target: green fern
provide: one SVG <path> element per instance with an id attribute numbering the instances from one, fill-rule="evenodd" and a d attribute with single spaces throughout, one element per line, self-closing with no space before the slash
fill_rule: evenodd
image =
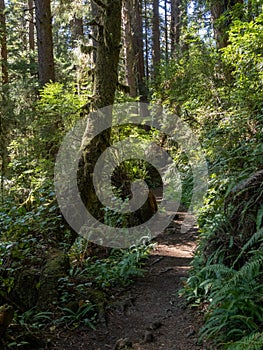
<path id="1" fill-rule="evenodd" d="M 236 270 L 232 270 L 234 269 L 228 267 L 223 264 L 215 264 L 207 266 L 206 266 L 200 271 L 203 272 L 209 272 L 216 273 L 214 274 L 218 277 L 219 275 L 226 276 L 233 276 L 233 275 L 235 271 Z"/>
<path id="2" fill-rule="evenodd" d="M 250 239 L 248 241 L 242 248 L 240 253 L 233 264 L 233 266 L 234 266 L 244 253 L 246 251 L 252 247 L 257 243 L 261 243 L 263 239 L 263 226 L 260 230 L 259 228 L 258 231 L 254 233 Z"/>
<path id="3" fill-rule="evenodd" d="M 257 231 L 261 229 L 260 228 L 263 224 L 263 203 L 257 213 L 256 223 L 256 227 Z"/>
<path id="4" fill-rule="evenodd" d="M 257 332 L 245 337 L 238 341 L 233 343 L 228 343 L 225 345 L 225 349 L 230 350 L 261 350 L 263 347 L 263 333 L 261 333 Z"/>
<path id="5" fill-rule="evenodd" d="M 263 322 L 263 315 L 262 298 L 263 286 L 258 279 L 262 272 L 263 256 L 262 249 L 255 252 L 251 252 L 253 255 L 249 261 L 238 271 L 227 267 L 222 264 L 218 264 L 207 266 L 201 270 L 209 275 L 201 284 L 205 286 L 209 282 L 210 289 L 207 298 L 210 302 L 206 322 L 201 331 L 201 338 L 213 339 L 218 343 L 224 343 L 229 340 L 236 341 L 251 333 L 257 332 L 259 327 Z M 214 273 L 216 278 L 212 278 Z"/>
<path id="6" fill-rule="evenodd" d="M 255 212 L 254 202 L 259 203 L 262 197 L 262 189 L 253 194 L 248 202 L 237 203 L 234 207 L 228 206 L 228 216 L 215 218 L 214 222 L 207 220 L 203 226 L 199 249 L 193 261 L 191 274 L 187 281 L 185 289 L 188 299 L 195 305 L 203 301 L 209 303 L 205 323 L 200 332 L 201 339 L 209 339 L 214 341 L 215 345 L 219 348 L 238 350 L 256 350 L 263 349 L 263 335 L 258 332 L 262 329 L 263 319 L 263 286 L 262 282 L 263 268 L 263 229 L 262 225 L 263 211 L 263 205 Z M 237 237 L 238 227 L 243 227 L 256 230 L 241 233 Z M 238 225 L 233 227 L 227 217 L 231 218 L 238 217 Z M 232 265 L 226 265 L 230 260 Z M 241 241 L 243 246 L 239 248 Z"/>
<path id="7" fill-rule="evenodd" d="M 228 287 L 229 286 L 237 285 L 240 281 L 245 281 L 243 280 L 250 279 L 252 275 L 254 278 L 259 274 L 263 264 L 263 254 L 262 247 L 260 250 L 256 251 L 254 255 L 252 257 L 227 283 Z"/>

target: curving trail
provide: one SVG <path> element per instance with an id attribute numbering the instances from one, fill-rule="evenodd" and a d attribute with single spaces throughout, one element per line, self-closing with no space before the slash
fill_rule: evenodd
<path id="1" fill-rule="evenodd" d="M 116 350 L 120 349 L 151 350 L 187 350 L 208 349 L 210 347 L 197 345 L 198 331 L 201 326 L 201 320 L 197 313 L 187 308 L 182 299 L 178 297 L 178 291 L 182 286 L 181 277 L 187 276 L 192 256 L 196 247 L 197 229 L 192 229 L 184 234 L 180 233 L 180 224 L 187 213 L 178 213 L 177 217 L 165 231 L 155 239 L 156 246 L 145 266 L 147 271 L 144 277 L 138 278 L 132 286 L 116 295 L 112 301 L 111 306 L 107 311 L 107 322 L 98 326 L 97 330 L 83 329 L 73 331 L 75 332 L 61 334 L 55 343 L 54 349 L 65 350 Z"/>

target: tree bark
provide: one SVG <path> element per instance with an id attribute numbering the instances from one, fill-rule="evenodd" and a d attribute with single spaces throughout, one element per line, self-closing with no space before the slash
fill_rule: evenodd
<path id="1" fill-rule="evenodd" d="M 160 41 L 160 26 L 159 5 L 159 0 L 153 0 L 153 16 L 152 31 L 153 51 L 153 58 L 152 56 L 153 62 L 153 73 L 154 77 L 157 77 L 159 72 L 159 67 L 161 58 Z"/>
<path id="2" fill-rule="evenodd" d="M 75 13 L 72 23 L 72 35 L 73 43 L 78 40 L 82 38 L 83 38 L 84 34 L 83 23 L 83 19 L 78 17 Z M 75 46 L 74 44 L 73 46 Z"/>
<path id="3" fill-rule="evenodd" d="M 29 17 L 29 34 L 28 32 L 29 38 L 29 50 L 34 52 L 35 48 L 35 40 L 34 36 L 35 32 L 34 27 L 34 17 L 33 0 L 28 0 L 28 8 L 30 16 Z"/>
<path id="4" fill-rule="evenodd" d="M 227 9 L 227 4 L 225 0 L 222 0 L 218 1 L 212 2 L 211 7 L 211 14 L 214 32 L 215 40 L 216 40 L 217 48 L 220 49 L 227 46 L 228 42 L 227 34 L 226 33 L 227 29 L 227 25 L 224 23 L 218 23 L 219 18 L 220 18 Z"/>
<path id="5" fill-rule="evenodd" d="M 75 10 L 72 21 L 71 21 L 72 41 L 72 46 L 75 47 L 76 45 L 76 41 L 82 39 L 84 36 L 83 18 L 82 17 L 80 14 L 82 9 L 83 3 L 82 5 L 82 0 L 79 0 L 74 2 L 74 6 Z"/>
<path id="6" fill-rule="evenodd" d="M 141 101 L 147 101 L 147 90 L 145 84 L 145 75 L 144 56 L 143 49 L 144 51 L 143 38 L 143 33 L 142 10 L 142 1 L 140 0 L 134 0 L 134 26 L 133 30 L 134 36 L 134 45 L 136 61 L 136 72 L 137 84 L 139 92 L 139 94 L 141 97 Z"/>
<path id="7" fill-rule="evenodd" d="M 165 29 L 164 27 L 165 33 L 165 57 L 166 63 L 168 63 L 169 53 L 168 44 L 169 46 L 168 37 L 168 12 L 167 8 L 168 4 L 167 5 L 167 0 L 165 0 L 164 3 L 164 11 L 165 25 Z"/>
<path id="8" fill-rule="evenodd" d="M 34 76 L 36 74 L 35 67 L 35 60 L 34 56 L 35 48 L 35 34 L 34 15 L 34 4 L 33 0 L 28 0 L 29 21 L 28 34 L 28 39 L 30 66 L 30 70 L 31 76 Z"/>
<path id="9" fill-rule="evenodd" d="M 0 0 L 0 38 L 1 56 L 1 60 L 2 80 L 2 85 L 6 85 L 7 84 L 9 80 L 7 64 L 8 53 L 7 50 L 7 40 L 6 25 L 5 6 L 5 2 L 4 0 Z"/>
<path id="10" fill-rule="evenodd" d="M 92 44 L 94 48 L 94 49 L 92 52 L 92 62 L 95 66 L 97 58 L 97 53 L 98 41 L 97 43 L 98 35 L 98 27 L 96 26 L 92 26 L 91 34 L 92 36 Z M 91 10 L 92 18 L 95 19 L 98 17 L 98 11 L 99 11 L 98 7 L 95 2 L 91 1 Z"/>
<path id="11" fill-rule="evenodd" d="M 175 58 L 178 54 L 179 53 L 179 49 L 181 30 L 181 15 L 180 10 L 181 0 L 171 0 L 171 25 L 170 29 L 171 49 L 171 56 Z"/>
<path id="12" fill-rule="evenodd" d="M 218 1 L 212 1 L 210 7 L 213 26 L 216 43 L 218 49 L 222 49 L 228 45 L 228 31 L 231 24 L 231 18 L 229 15 L 224 19 L 223 20 L 222 15 L 226 13 L 227 11 L 232 10 L 235 5 L 239 3 L 239 4 L 243 4 L 243 0 L 234 0 L 230 1 L 226 0 L 222 0 Z"/>
<path id="13" fill-rule="evenodd" d="M 149 21 L 147 7 L 147 0 L 144 0 L 144 19 L 143 24 L 144 30 L 144 34 L 145 46 L 144 44 L 145 50 L 145 59 L 143 58 L 145 62 L 145 78 L 146 82 L 149 81 L 150 76 L 149 61 L 149 50 L 150 52 L 149 45 Z M 143 29 L 142 31 L 142 37 L 143 35 Z"/>
<path id="14" fill-rule="evenodd" d="M 35 8 L 36 22 L 37 36 L 38 58 L 38 66 L 39 82 L 40 86 L 44 86 L 47 83 L 51 81 L 55 81 L 55 71 L 53 51 L 52 25 L 52 21 L 50 0 L 35 0 Z"/>
<path id="15" fill-rule="evenodd" d="M 102 108 L 109 105 L 113 105 L 115 97 L 115 93 L 118 80 L 118 67 L 121 44 L 121 10 L 122 0 L 107 0 L 105 3 L 105 9 L 100 10 L 101 22 L 102 23 L 99 27 L 97 55 L 97 60 L 95 70 L 94 93 L 95 98 L 92 106 L 94 110 Z"/>
<path id="16" fill-rule="evenodd" d="M 8 125 L 6 115 L 8 101 L 7 97 L 8 93 L 8 85 L 9 79 L 7 63 L 8 56 L 7 45 L 7 32 L 6 27 L 5 4 L 5 0 L 0 0 L 0 34 L 1 66 L 1 75 L 2 89 L 0 99 L 1 99 L 0 118 L 0 147 L 1 169 L 0 179 L 1 193 L 1 201 L 4 202 L 4 177 L 6 173 L 7 167 L 7 156 L 8 152 L 7 147 L 8 143 L 7 139 L 8 131 Z"/>
<path id="17" fill-rule="evenodd" d="M 97 160 L 102 153 L 110 144 L 110 130 L 108 129 L 104 132 L 100 134 L 94 139 L 92 133 L 100 125 L 105 122 L 103 118 L 111 118 L 108 114 L 105 116 L 96 112 L 100 109 L 106 106 L 113 106 L 118 80 L 118 69 L 119 57 L 121 45 L 121 16 L 122 0 L 108 0 L 103 3 L 100 3 L 99 12 L 98 43 L 94 82 L 94 98 L 90 106 L 91 112 L 88 117 L 88 121 L 87 126 L 83 140 L 83 154 L 78 173 L 78 184 L 82 199 L 90 213 L 96 218 L 102 219 L 104 215 L 101 204 L 98 199 L 93 184 L 93 179 L 92 174 Z"/>
<path id="18" fill-rule="evenodd" d="M 132 98 L 137 96 L 137 92 L 135 74 L 135 57 L 133 44 L 132 23 L 133 7 L 132 0 L 124 0 L 123 2 L 122 15 L 124 43 L 125 67 L 126 65 L 126 80 L 130 90 L 129 94 Z"/>

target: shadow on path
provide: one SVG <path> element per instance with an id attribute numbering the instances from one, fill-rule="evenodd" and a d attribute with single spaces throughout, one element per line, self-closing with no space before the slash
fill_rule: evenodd
<path id="1" fill-rule="evenodd" d="M 143 277 L 137 278 L 134 284 L 114 298 L 111 303 L 111 307 L 107 311 L 107 324 L 101 325 L 94 331 L 87 329 L 76 330 L 71 334 L 67 333 L 64 339 L 62 334 L 56 345 L 56 349 L 65 350 L 69 349 L 76 350 L 110 350 L 125 349 L 148 350 L 182 350 L 207 349 L 203 346 L 197 345 L 198 331 L 201 326 L 199 317 L 196 313 L 185 306 L 184 302 L 178 295 L 178 291 L 182 286 L 182 278 L 187 276 L 190 264 L 196 245 L 197 232 L 195 228 L 183 234 L 180 231 L 180 226 L 185 214 L 181 213 L 164 232 L 154 239 L 156 245 L 146 264 L 147 271 Z"/>

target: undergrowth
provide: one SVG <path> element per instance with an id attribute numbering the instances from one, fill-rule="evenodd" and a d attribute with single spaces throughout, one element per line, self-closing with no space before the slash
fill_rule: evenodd
<path id="1" fill-rule="evenodd" d="M 231 349 L 262 349 L 263 343 L 262 339 L 263 326 L 263 242 L 262 209 L 263 188 L 260 184 L 253 192 L 251 185 L 248 189 L 241 186 L 236 197 L 244 195 L 247 190 L 250 194 L 249 205 L 245 202 L 239 207 L 240 213 L 238 222 L 235 221 L 236 211 L 218 210 L 217 219 L 210 225 L 203 218 L 204 212 L 200 218 L 201 222 L 206 222 L 201 228 L 200 244 L 192 263 L 192 269 L 183 289 L 180 293 L 185 297 L 192 306 L 198 307 L 205 312 L 205 323 L 200 332 L 200 339 L 208 339 L 214 341 L 218 348 Z M 237 226 L 246 228 L 243 232 L 236 230 Z M 248 227 L 253 228 L 253 233 L 248 233 Z M 255 212 L 251 222 L 251 212 Z M 234 196 L 232 192 L 232 202 Z M 224 197 L 226 202 L 229 200 Z"/>
<path id="2" fill-rule="evenodd" d="M 89 242 L 80 236 L 72 242 L 72 232 L 63 220 L 56 201 L 52 181 L 40 172 L 41 176 L 36 173 L 30 173 L 31 179 L 22 180 L 30 174 L 26 171 L 21 173 L 21 180 L 16 183 L 8 184 L 10 188 L 8 192 L 6 186 L 5 203 L 0 209 L 0 227 L 1 231 L 0 252 L 0 302 L 11 306 L 14 311 L 14 318 L 0 344 L 4 349 L 15 348 L 27 349 L 28 347 L 41 349 L 43 345 L 39 336 L 40 332 L 47 341 L 62 327 L 72 329 L 82 326 L 94 328 L 98 320 L 105 311 L 106 304 L 110 300 L 111 293 L 121 288 L 125 288 L 133 281 L 136 276 L 143 276 L 143 263 L 151 248 L 150 244 L 142 244 L 125 249 L 111 249 L 107 258 L 89 257 Z M 70 265 L 67 275 L 58 279 L 58 299 L 54 300 L 49 310 L 39 309 L 37 305 L 37 294 L 40 288 L 39 277 L 49 254 L 54 249 L 59 249 L 69 257 Z M 32 277 L 31 292 L 18 292 L 19 278 L 23 275 Z M 35 297 L 19 303 L 24 298 L 24 294 L 31 295 Z M 29 284 L 24 286 L 29 289 Z"/>

